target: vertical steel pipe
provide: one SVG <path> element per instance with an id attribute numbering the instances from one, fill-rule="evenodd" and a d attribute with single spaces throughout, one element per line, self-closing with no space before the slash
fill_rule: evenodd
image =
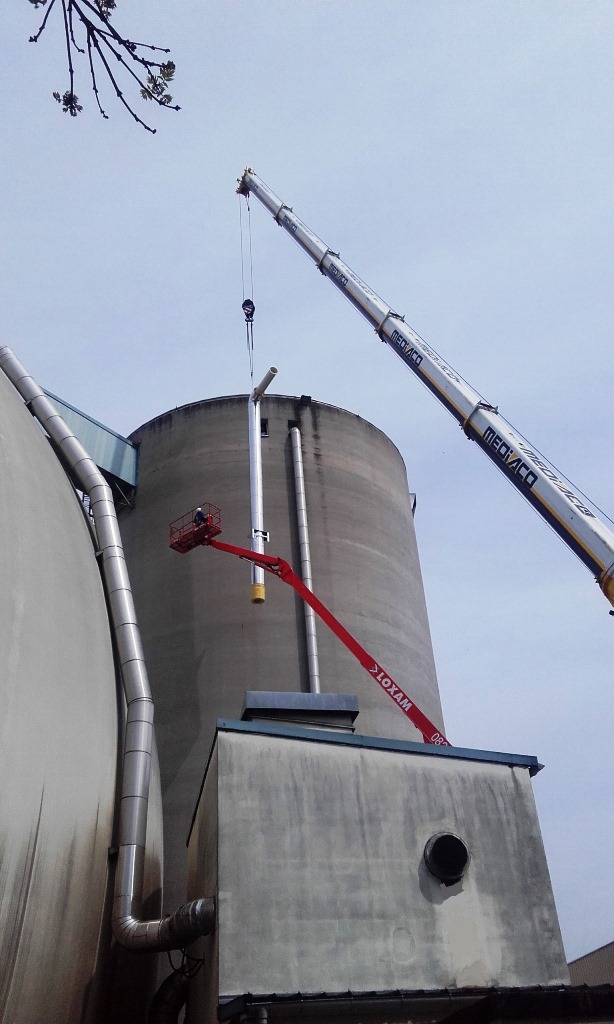
<path id="1" fill-rule="evenodd" d="M 112 492 L 98 468 L 42 390 L 7 347 L 0 347 L 0 366 L 50 438 L 57 454 L 80 488 L 89 495 L 94 521 L 103 577 L 122 675 L 127 710 L 120 806 L 118 851 L 112 921 L 115 938 L 123 945 L 134 950 L 164 950 L 181 948 L 212 930 L 214 917 L 213 900 L 199 899 L 181 907 L 170 917 L 154 920 L 141 920 L 149 788 L 153 740 L 153 721 L 154 709 Z M 96 724 L 92 720 L 92 736 Z"/>
<path id="2" fill-rule="evenodd" d="M 250 480 L 251 536 L 251 550 L 260 554 L 264 553 L 265 532 L 264 527 L 262 467 L 261 422 L 260 399 L 277 373 L 277 367 L 271 367 L 260 383 L 254 389 L 248 403 Z M 252 565 L 251 574 L 251 603 L 259 604 L 265 602 L 264 570 L 260 567 Z"/>
<path id="3" fill-rule="evenodd" d="M 264 553 L 264 531 L 262 473 L 260 398 L 253 393 L 248 402 L 249 433 L 250 485 L 251 533 L 251 550 L 258 553 Z M 260 567 L 252 565 L 251 570 L 251 601 L 256 604 L 263 603 L 265 599 L 264 570 Z"/>
<path id="4" fill-rule="evenodd" d="M 298 531 L 301 566 L 301 576 L 304 584 L 309 590 L 313 590 L 305 489 L 300 429 L 293 426 L 290 431 L 294 472 Z M 320 682 L 315 611 L 303 601 L 305 624 L 310 692 L 315 693 L 320 693 Z"/>

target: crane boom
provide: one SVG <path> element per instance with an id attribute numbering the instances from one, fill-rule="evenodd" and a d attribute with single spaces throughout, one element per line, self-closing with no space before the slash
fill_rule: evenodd
<path id="1" fill-rule="evenodd" d="M 268 187 L 249 167 L 239 181 L 237 192 L 242 195 L 253 194 L 312 259 L 322 274 L 332 282 L 372 325 L 379 336 L 455 418 L 469 439 L 473 440 L 594 575 L 607 599 L 614 605 L 614 531 L 559 472 L 508 422 L 436 352 L 383 300 L 367 285 L 319 238 Z"/>

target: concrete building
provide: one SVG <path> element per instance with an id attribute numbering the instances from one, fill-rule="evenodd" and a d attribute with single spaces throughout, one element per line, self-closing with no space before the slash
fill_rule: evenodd
<path id="1" fill-rule="evenodd" d="M 453 1009 L 473 1006 L 489 991 L 566 984 L 568 978 L 530 781 L 538 766 L 535 759 L 273 725 L 220 722 L 190 837 L 190 893 L 216 889 L 218 902 L 216 934 L 196 945 L 205 962 L 190 991 L 189 1023 L 277 1016 L 286 1020 L 316 1021 L 327 1002 L 329 1014 L 347 1012 L 350 1001 L 359 1021 L 367 1014 L 384 1014 L 383 1020 L 446 1019 Z M 403 999 L 393 1008 L 388 1001 L 403 991 Z"/>

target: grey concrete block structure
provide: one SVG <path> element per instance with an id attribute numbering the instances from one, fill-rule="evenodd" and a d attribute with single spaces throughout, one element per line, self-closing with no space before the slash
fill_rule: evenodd
<path id="1" fill-rule="evenodd" d="M 568 974 L 530 781 L 535 759 L 448 748 L 443 754 L 434 747 L 402 742 L 370 741 L 338 734 L 255 723 L 220 722 L 190 838 L 190 890 L 218 890 L 217 935 L 198 944 L 206 965 L 191 986 L 189 1024 L 213 1024 L 220 1010 L 242 997 L 351 993 L 355 999 L 374 992 L 463 990 L 565 984 Z M 424 859 L 430 842 L 443 834 L 457 838 L 469 855 L 454 871 L 460 878 L 443 883 Z M 302 1006 L 301 1019 L 309 1020 L 309 1005 Z"/>
<path id="2" fill-rule="evenodd" d="M 247 395 L 199 402 L 168 412 L 141 427 L 130 436 L 139 446 L 139 479 L 135 509 L 121 511 L 120 522 L 156 708 L 156 729 L 162 769 L 165 816 L 165 908 L 170 909 L 185 898 L 185 840 L 218 716 L 240 717 L 246 690 L 308 690 L 308 679 L 303 604 L 279 581 L 267 576 L 265 605 L 250 604 L 250 567 L 226 554 L 201 547 L 183 556 L 168 548 L 168 523 L 206 500 L 222 508 L 223 541 L 250 546 L 249 477 Z M 265 527 L 271 538 L 266 550 L 300 567 L 292 458 L 289 428 L 297 424 L 301 433 L 314 591 L 436 724 L 443 725 L 405 468 L 398 450 L 380 430 L 354 414 L 307 399 L 265 395 L 261 402 Z M 358 694 L 360 710 L 355 729 L 363 734 L 421 739 L 406 717 L 323 625 L 317 624 L 322 691 Z"/>

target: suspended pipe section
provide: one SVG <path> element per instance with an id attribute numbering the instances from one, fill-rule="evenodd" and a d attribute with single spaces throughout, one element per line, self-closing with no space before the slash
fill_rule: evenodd
<path id="1" fill-rule="evenodd" d="M 264 542 L 269 540 L 268 533 L 264 530 L 261 429 L 261 418 L 260 401 L 266 390 L 278 372 L 276 367 L 271 367 L 262 380 L 254 389 L 248 402 L 250 478 L 251 536 L 251 548 L 254 553 L 264 554 Z M 260 566 L 252 565 L 251 576 L 251 601 L 255 604 L 262 604 L 265 600 L 264 570 Z"/>
<path id="2" fill-rule="evenodd" d="M 300 429 L 292 426 L 290 433 L 294 473 L 298 531 L 302 581 L 311 592 L 313 587 L 304 476 Z M 303 602 L 304 611 L 310 693 L 321 693 L 320 681 L 315 612 L 307 603 Z"/>
<path id="3" fill-rule="evenodd" d="M 112 919 L 113 934 L 119 943 L 132 950 L 155 951 L 183 948 L 213 930 L 215 918 L 214 901 L 208 898 L 197 899 L 182 906 L 172 915 L 159 919 L 141 920 L 142 909 L 148 804 L 152 754 L 154 707 L 112 493 L 100 471 L 45 394 L 8 347 L 0 347 L 0 366 L 48 435 L 61 462 L 68 467 L 73 481 L 89 496 L 95 527 L 103 577 L 121 670 L 127 709 L 121 789 L 118 851 Z"/>

